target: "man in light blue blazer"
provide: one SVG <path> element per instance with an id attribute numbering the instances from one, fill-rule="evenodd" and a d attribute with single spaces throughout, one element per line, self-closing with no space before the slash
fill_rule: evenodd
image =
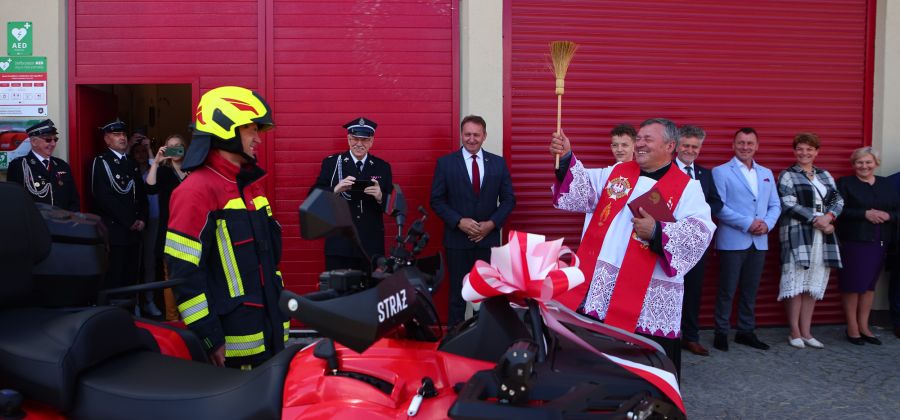
<path id="1" fill-rule="evenodd" d="M 776 181 L 771 170 L 756 163 L 753 158 L 759 146 L 758 136 L 754 128 L 741 128 L 735 133 L 733 145 L 735 158 L 713 169 L 713 179 L 723 204 L 722 210 L 718 213 L 719 224 L 716 237 L 716 248 L 720 257 L 719 287 L 715 309 L 715 327 L 714 348 L 727 352 L 733 298 L 738 287 L 740 291 L 735 342 L 766 351 L 770 347 L 758 339 L 754 333 L 755 325 L 755 301 L 768 247 L 768 234 L 776 225 L 781 210 Z"/>

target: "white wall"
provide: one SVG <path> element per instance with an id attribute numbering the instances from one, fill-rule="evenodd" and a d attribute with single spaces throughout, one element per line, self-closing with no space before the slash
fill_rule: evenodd
<path id="1" fill-rule="evenodd" d="M 900 2 L 887 0 L 879 0 L 877 6 L 876 30 L 873 129 L 873 147 L 880 150 L 882 154 L 882 160 L 881 175 L 887 175 L 900 171 Z"/>
<path id="2" fill-rule="evenodd" d="M 900 171 L 900 1 L 879 0 L 877 4 L 873 106 L 873 147 L 881 152 L 882 165 L 879 169 L 879 174 L 885 176 Z M 888 276 L 886 272 L 876 288 L 876 299 L 873 309 L 888 309 Z"/>
<path id="3" fill-rule="evenodd" d="M 65 0 L 0 0 L 0 28 L 5 32 L 8 21 L 29 21 L 33 23 L 33 56 L 47 56 L 48 86 L 48 118 L 52 119 L 60 131 L 60 141 L 54 153 L 55 156 L 68 160 L 68 132 L 66 57 L 66 29 L 67 9 Z M 39 119 L 43 117 L 3 117 L 12 120 L 29 120 Z M 0 56 L 6 56 L 5 35 L 0 51 Z"/>
<path id="4" fill-rule="evenodd" d="M 488 138 L 483 147 L 493 153 L 502 155 L 503 125 L 503 42 L 502 32 L 503 0 L 462 0 L 460 12 L 460 36 L 461 40 L 460 51 L 460 108 L 461 117 L 471 114 L 480 115 L 486 119 L 488 131 Z"/>

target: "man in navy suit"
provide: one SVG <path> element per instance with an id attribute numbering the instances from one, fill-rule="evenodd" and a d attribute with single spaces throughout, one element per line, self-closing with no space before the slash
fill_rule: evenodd
<path id="1" fill-rule="evenodd" d="M 516 204 L 510 175 L 503 158 L 483 150 L 482 145 L 487 136 L 486 123 L 481 116 L 469 115 L 462 120 L 460 133 L 462 145 L 460 149 L 438 159 L 433 179 L 430 201 L 431 208 L 445 223 L 443 243 L 446 249 L 450 282 L 450 298 L 448 326 L 452 327 L 463 322 L 466 304 L 461 295 L 462 279 L 471 269 L 477 260 L 490 261 L 491 248 L 500 245 L 500 229 Z"/>
<path id="2" fill-rule="evenodd" d="M 781 210 L 775 178 L 771 170 L 760 165 L 753 159 L 759 145 L 757 133 L 753 128 L 741 128 L 735 133 L 733 145 L 735 158 L 713 169 L 713 180 L 724 205 L 718 214 L 719 224 L 716 239 L 716 248 L 720 257 L 719 287 L 715 310 L 715 328 L 714 347 L 722 351 L 728 351 L 728 334 L 733 300 L 736 290 L 740 288 L 740 297 L 735 342 L 766 351 L 770 347 L 758 339 L 754 333 L 755 325 L 755 301 L 768 247 L 768 232 L 776 226 Z"/>
<path id="3" fill-rule="evenodd" d="M 677 154 L 675 161 L 678 167 L 690 177 L 695 180 L 699 181 L 706 201 L 710 207 L 712 216 L 716 215 L 722 207 L 722 203 L 714 183 L 710 170 L 695 163 L 701 149 L 706 134 L 702 128 L 691 125 L 684 125 L 679 130 L 679 137 L 676 148 Z M 704 255 L 691 270 L 686 273 L 684 279 L 684 292 L 681 327 L 683 348 L 697 355 L 708 356 L 709 352 L 699 343 L 698 315 L 705 267 L 706 255 L 704 250 Z"/>

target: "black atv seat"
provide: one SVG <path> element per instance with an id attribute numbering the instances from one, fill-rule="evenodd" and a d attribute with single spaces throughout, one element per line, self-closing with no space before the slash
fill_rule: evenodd
<path id="1" fill-rule="evenodd" d="M 79 374 L 106 359 L 125 352 L 143 348 L 130 315 L 124 310 L 110 307 L 94 308 L 78 311 L 22 307 L 32 290 L 32 276 L 35 266 L 47 257 L 51 250 L 50 232 L 32 200 L 20 185 L 0 183 L 0 231 L 4 232 L 5 239 L 0 242 L 0 266 L 4 267 L 4 275 L 0 277 L 0 387 L 15 388 L 29 397 L 65 410 L 70 406 L 74 397 L 76 379 Z"/>
<path id="2" fill-rule="evenodd" d="M 72 312 L 56 309 L 32 308 L 19 308 L 0 311 L 0 386 L 15 389 L 32 398 L 65 410 L 70 407 L 75 396 L 76 380 L 79 374 L 111 357 L 130 351 L 144 349 L 129 313 L 121 308 L 109 307 L 97 307 Z"/>
<path id="3" fill-rule="evenodd" d="M 97 420 L 126 418 L 131 419 L 279 419 L 281 415 L 284 381 L 292 359 L 301 346 L 294 344 L 251 371 L 223 368 L 165 356 L 150 352 L 139 352 L 123 355 L 98 366 L 79 378 L 75 408 L 69 413 L 72 417 Z"/>

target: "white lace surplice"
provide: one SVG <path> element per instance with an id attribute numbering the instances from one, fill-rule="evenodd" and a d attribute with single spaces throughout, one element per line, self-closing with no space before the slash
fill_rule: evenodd
<path id="1" fill-rule="evenodd" d="M 690 181 L 673 213 L 676 219 L 674 223 L 661 222 L 662 230 L 662 242 L 665 258 L 658 258 L 655 266 L 637 325 L 638 332 L 671 338 L 679 337 L 683 291 L 683 276 L 699 261 L 711 240 L 715 227 L 711 220 L 709 207 L 706 203 L 698 181 Z M 605 237 L 584 304 L 584 312 L 599 319 L 604 319 L 633 228 L 631 211 L 626 206 L 613 219 Z M 554 206 L 560 209 L 585 213 L 594 211 L 608 179 L 613 167 L 601 169 L 586 169 L 573 155 L 567 177 L 553 186 Z M 646 177 L 640 177 L 629 199 L 634 199 L 650 190 L 657 181 Z"/>

